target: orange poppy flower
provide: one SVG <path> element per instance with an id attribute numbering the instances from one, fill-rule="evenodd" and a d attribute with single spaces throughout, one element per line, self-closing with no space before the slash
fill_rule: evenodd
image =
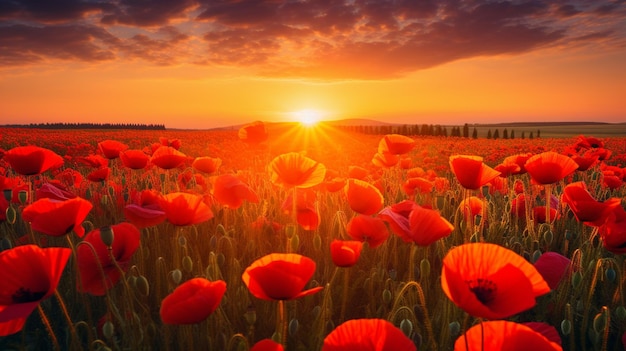
<path id="1" fill-rule="evenodd" d="M 483 216 L 483 210 L 486 206 L 483 200 L 475 196 L 471 196 L 471 197 L 463 199 L 460 204 L 458 209 L 462 214 L 465 221 L 470 223 L 474 223 L 474 218 L 479 215 Z"/>
<path id="2" fill-rule="evenodd" d="M 408 154 L 412 150 L 415 145 L 415 140 L 407 136 L 402 135 L 398 134 L 388 134 L 383 137 L 380 141 L 378 147 L 378 153 L 383 153 L 387 152 L 394 155 Z"/>
<path id="3" fill-rule="evenodd" d="M 603 172 L 602 175 L 602 185 L 607 188 L 614 190 L 621 188 L 623 184 L 623 182 L 622 178 L 610 172 Z"/>
<path id="4" fill-rule="evenodd" d="M 264 123 L 260 121 L 256 121 L 252 123 L 244 126 L 239 129 L 238 134 L 239 139 L 249 144 L 260 144 L 268 139 L 268 134 Z"/>
<path id="5" fill-rule="evenodd" d="M 318 228 L 321 222 L 321 219 L 317 211 L 317 208 L 315 203 L 316 199 L 316 193 L 309 189 L 305 189 L 303 190 L 297 191 L 295 208 L 296 210 L 296 219 L 299 225 L 305 230 L 314 230 Z M 290 193 L 282 204 L 281 208 L 285 214 L 291 215 L 294 208 L 293 199 L 293 193 Z"/>
<path id="6" fill-rule="evenodd" d="M 151 163 L 162 169 L 172 169 L 177 167 L 183 164 L 187 160 L 187 156 L 183 153 L 179 151 L 172 147 L 166 146 L 161 146 L 154 152 L 150 160 Z"/>
<path id="7" fill-rule="evenodd" d="M 159 139 L 160 145 L 173 147 L 174 148 L 177 150 L 181 148 L 182 142 L 178 139 L 171 139 L 171 140 L 165 137 L 159 137 Z"/>
<path id="8" fill-rule="evenodd" d="M 101 152 L 105 158 L 109 159 L 113 159 L 118 158 L 121 151 L 128 149 L 128 145 L 115 140 L 105 140 L 98 143 L 98 147 Z"/>
<path id="9" fill-rule="evenodd" d="M 32 311 L 44 300 L 53 295 L 57 287 L 67 262 L 71 254 L 71 250 L 67 248 L 41 248 L 35 245 L 22 245 L 0 252 L 0 280 L 2 284 L 0 291 L 0 336 L 6 336 L 16 333 L 21 330 Z"/>
<path id="10" fill-rule="evenodd" d="M 617 198 L 611 198 L 603 202 L 600 202 L 594 199 L 587 189 L 586 184 L 581 181 L 568 184 L 563 190 L 562 201 L 568 205 L 578 220 L 590 226 L 600 226 L 606 222 L 608 216 L 612 213 L 615 208 L 621 204 L 621 199 Z"/>
<path id="11" fill-rule="evenodd" d="M 272 253 L 257 260 L 247 267 L 242 276 L 242 280 L 248 288 L 251 294 L 260 299 L 267 300 L 290 300 L 313 294 L 321 290 L 323 287 L 316 287 L 306 290 L 302 290 L 313 275 L 315 271 L 316 265 L 312 259 L 298 254 L 288 253 Z"/>
<path id="12" fill-rule="evenodd" d="M 42 198 L 25 207 L 22 213 L 23 219 L 31 224 L 32 229 L 45 234 L 53 236 L 62 236 L 71 232 L 72 230 L 81 238 L 84 234 L 84 229 L 81 224 L 89 213 L 93 206 L 90 202 L 79 197 L 61 201 L 48 198 Z"/>
<path id="13" fill-rule="evenodd" d="M 406 351 L 417 350 L 415 344 L 398 328 L 388 321 L 383 319 L 355 319 L 344 322 L 327 335 L 322 346 L 322 351 L 347 351 L 351 350 L 372 351 L 396 351 L 401 350 Z"/>
<path id="14" fill-rule="evenodd" d="M 356 166 L 349 166 L 348 171 L 348 178 L 352 178 L 356 179 L 365 180 L 370 172 L 368 170 L 362 167 Z"/>
<path id="15" fill-rule="evenodd" d="M 192 163 L 193 168 L 199 171 L 207 174 L 211 174 L 217 172 L 223 161 L 219 158 L 214 158 L 206 156 L 207 157 L 196 157 Z"/>
<path id="16" fill-rule="evenodd" d="M 4 153 L 3 159 L 8 162 L 12 169 L 17 173 L 23 175 L 35 175 L 40 174 L 50 169 L 60 167 L 64 162 L 63 158 L 51 150 L 36 146 L 32 146 L 20 146 L 12 148 Z"/>
<path id="17" fill-rule="evenodd" d="M 370 183 L 356 179 L 348 179 L 344 190 L 349 205 L 352 210 L 358 213 L 366 215 L 372 215 L 378 212 L 382 208 L 384 201 L 383 195 L 381 194 L 380 190 Z"/>
<path id="18" fill-rule="evenodd" d="M 249 350 L 252 351 L 284 351 L 284 347 L 279 343 L 276 342 L 271 339 L 264 339 L 259 341 Z"/>
<path id="19" fill-rule="evenodd" d="M 123 165 L 128 168 L 136 170 L 143 169 L 147 166 L 150 157 L 141 150 L 126 150 L 120 152 L 119 155 Z"/>
<path id="20" fill-rule="evenodd" d="M 88 155 L 90 156 L 80 157 L 76 158 L 78 162 L 93 168 L 97 168 L 108 167 L 109 163 L 109 159 L 103 157 L 99 155 Z"/>
<path id="21" fill-rule="evenodd" d="M 525 166 L 526 161 L 531 157 L 534 155 L 531 153 L 521 153 L 523 154 L 519 154 L 506 157 L 503 161 L 503 164 L 515 164 L 519 166 L 519 170 L 511 174 L 514 174 L 512 175 L 519 174 L 523 174 L 527 172 Z"/>
<path id="22" fill-rule="evenodd" d="M 140 228 L 150 227 L 159 224 L 165 220 L 166 216 L 165 212 L 161 207 L 159 202 L 161 197 L 159 193 L 153 190 L 142 190 L 136 203 L 129 204 L 124 207 L 124 214 L 127 220 L 137 227 Z"/>
<path id="23" fill-rule="evenodd" d="M 400 168 L 403 169 L 407 170 L 411 168 L 412 164 L 412 159 L 408 157 L 404 157 L 399 160 L 399 162 Z"/>
<path id="24" fill-rule="evenodd" d="M 323 185 L 325 190 L 329 192 L 337 192 L 341 190 L 345 187 L 346 182 L 346 178 L 331 178 L 333 179 L 328 179 L 324 181 Z"/>
<path id="25" fill-rule="evenodd" d="M 474 190 L 478 189 L 490 182 L 494 178 L 501 174 L 497 171 L 483 163 L 483 158 L 479 156 L 463 155 L 454 155 L 449 158 L 450 166 L 456 178 L 463 187 L 467 189 Z"/>
<path id="26" fill-rule="evenodd" d="M 615 254 L 626 254 L 626 211 L 620 206 L 616 207 L 608 218 L 605 224 L 601 226 L 599 232 L 602 239 L 602 243 L 605 249 Z"/>
<path id="27" fill-rule="evenodd" d="M 103 167 L 89 173 L 87 176 L 87 180 L 94 182 L 101 182 L 106 180 L 109 176 L 111 171 L 109 167 Z"/>
<path id="28" fill-rule="evenodd" d="M 578 169 L 578 164 L 569 157 L 552 151 L 548 151 L 533 156 L 527 160 L 525 167 L 531 178 L 534 183 L 544 185 L 556 183 L 564 178 Z"/>
<path id="29" fill-rule="evenodd" d="M 193 324 L 202 322 L 217 309 L 226 290 L 227 286 L 223 280 L 211 281 L 199 277 L 187 281 L 180 285 L 170 294 L 163 299 L 160 310 L 160 314 L 162 321 L 166 324 L 180 325 L 183 324 Z"/>
<path id="30" fill-rule="evenodd" d="M 547 212 L 546 206 L 536 206 L 532 209 L 534 217 L 534 221 L 539 224 L 546 223 L 547 223 L 547 215 L 546 210 Z M 553 207 L 549 208 L 550 214 L 550 223 L 552 223 L 557 219 L 558 215 L 558 211 Z"/>
<path id="31" fill-rule="evenodd" d="M 325 180 L 326 167 L 322 164 L 315 161 L 299 153 L 292 152 L 278 156 L 271 161 L 269 165 L 270 180 L 274 184 L 287 188 L 309 188 L 319 184 Z"/>
<path id="32" fill-rule="evenodd" d="M 489 243 L 472 243 L 458 246 L 448 251 L 443 260 L 443 268 L 441 278 L 442 287 L 444 292 L 453 303 L 474 317 L 490 319 L 500 319 L 509 317 L 533 307 L 536 303 L 535 298 L 549 292 L 550 288 L 536 268 L 521 256 L 510 250 L 498 245 Z"/>
<path id="33" fill-rule="evenodd" d="M 420 246 L 427 246 L 442 238 L 446 237 L 454 230 L 454 226 L 443 217 L 440 215 L 439 211 L 416 205 L 410 213 L 408 218 L 410 231 L 410 237 L 401 237 L 406 242 L 413 242 Z"/>
<path id="34" fill-rule="evenodd" d="M 378 216 L 388 223 L 393 233 L 410 242 L 411 233 L 409 221 L 409 216 L 412 210 L 418 206 L 413 200 L 404 200 L 396 204 L 388 206 L 381 210 Z"/>
<path id="35" fill-rule="evenodd" d="M 434 187 L 433 182 L 421 177 L 416 177 L 414 178 L 408 178 L 402 185 L 403 191 L 409 196 L 415 195 L 416 191 L 422 194 L 429 194 L 433 191 Z"/>
<path id="36" fill-rule="evenodd" d="M 212 191 L 216 200 L 225 206 L 232 209 L 237 209 L 242 205 L 244 200 L 254 203 L 258 203 L 259 199 L 256 193 L 246 184 L 233 174 L 223 174 L 212 179 L 213 183 Z"/>
<path id="37" fill-rule="evenodd" d="M 213 214 L 209 206 L 204 202 L 202 197 L 197 195 L 179 192 L 175 192 L 162 196 L 159 200 L 159 204 L 165 213 L 167 220 L 174 225 L 179 226 L 184 226 L 191 225 L 203 222 L 213 218 Z"/>
<path id="38" fill-rule="evenodd" d="M 371 248 L 377 247 L 387 240 L 389 233 L 382 218 L 378 217 L 373 217 L 359 214 L 351 219 L 346 226 L 346 230 L 352 239 L 368 243 Z"/>
<path id="39" fill-rule="evenodd" d="M 130 267 L 131 259 L 134 253 L 140 245 L 140 232 L 134 225 L 125 222 L 110 227 L 114 234 L 111 252 L 103 242 L 101 236 L 101 229 L 96 229 L 88 233 L 83 240 L 78 246 L 76 252 L 80 278 L 77 283 L 77 291 L 98 296 L 103 295 L 118 282 L 121 277 L 120 269 L 126 272 Z"/>
<path id="40" fill-rule="evenodd" d="M 599 159 L 599 155 L 590 152 L 586 152 L 582 155 L 575 154 L 570 157 L 578 164 L 578 171 L 586 171 L 596 164 L 597 163 Z"/>
<path id="41" fill-rule="evenodd" d="M 568 258 L 556 252 L 544 252 L 534 264 L 534 265 L 538 272 L 539 272 L 552 290 L 557 289 L 560 283 L 570 269 L 571 260 Z"/>
<path id="42" fill-rule="evenodd" d="M 330 243 L 330 248 L 331 258 L 334 264 L 339 267 L 350 267 L 355 265 L 359 259 L 362 248 L 362 241 L 344 241 L 335 239 Z"/>
<path id="43" fill-rule="evenodd" d="M 515 163 L 510 162 L 506 163 L 504 162 L 493 168 L 497 171 L 500 172 L 500 177 L 508 177 L 515 174 L 519 174 L 519 173 L 521 169 L 519 165 Z"/>
<path id="44" fill-rule="evenodd" d="M 576 142 L 575 147 L 579 149 L 601 148 L 603 148 L 604 147 L 604 143 L 599 139 L 595 137 L 586 137 L 583 135 L 579 135 Z"/>
<path id="45" fill-rule="evenodd" d="M 536 351 L 558 351 L 562 350 L 561 344 L 551 340 L 543 334 L 527 325 L 522 324 L 509 321 L 488 321 L 473 326 L 463 335 L 456 340 L 454 347 L 454 351 L 468 351 L 473 350 L 496 351 L 496 350 L 519 351 L 531 350 Z M 553 331 L 548 335 L 552 336 L 558 333 L 555 328 L 550 326 Z"/>
<path id="46" fill-rule="evenodd" d="M 395 166 L 399 161 L 399 156 L 397 155 L 392 154 L 388 152 L 384 152 L 382 153 L 378 152 L 373 156 L 372 161 L 373 164 L 378 167 L 385 168 L 389 168 Z"/>

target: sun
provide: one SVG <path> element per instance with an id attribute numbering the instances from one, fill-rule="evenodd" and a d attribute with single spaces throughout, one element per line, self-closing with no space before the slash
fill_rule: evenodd
<path id="1" fill-rule="evenodd" d="M 310 109 L 306 109 L 304 110 L 300 110 L 293 113 L 294 118 L 303 125 L 308 126 L 313 126 L 319 122 L 322 114 L 318 111 Z"/>

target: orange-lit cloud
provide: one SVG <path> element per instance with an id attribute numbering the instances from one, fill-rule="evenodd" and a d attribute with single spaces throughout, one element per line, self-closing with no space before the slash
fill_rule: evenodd
<path id="1" fill-rule="evenodd" d="M 0 66 L 7 68 L 53 61 L 78 61 L 87 63 L 141 61 L 158 66 L 184 64 L 249 68 L 261 77 L 296 77 L 320 79 L 381 79 L 402 77 L 413 72 L 468 58 L 526 53 L 550 47 L 562 49 L 599 44 L 606 48 L 624 46 L 626 5 L 620 1 L 473 1 L 466 0 L 422 1 L 296 1 L 264 0 L 238 1 L 190 0 L 177 1 L 165 0 L 136 1 L 130 0 L 105 0 L 97 2 L 84 0 L 42 1 L 32 0 L 4 1 L 0 9 Z"/>

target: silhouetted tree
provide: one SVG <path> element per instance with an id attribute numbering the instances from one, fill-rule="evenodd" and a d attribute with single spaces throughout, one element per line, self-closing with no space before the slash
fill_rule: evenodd
<path id="1" fill-rule="evenodd" d="M 500 130 L 496 129 L 493 135 L 493 139 L 498 139 L 500 136 L 499 131 Z"/>
<path id="2" fill-rule="evenodd" d="M 472 134 L 472 138 L 475 139 L 479 138 L 478 137 L 478 133 L 476 128 L 474 127 Z"/>
<path id="3" fill-rule="evenodd" d="M 463 137 L 468 138 L 469 136 L 469 126 L 466 122 L 463 127 Z"/>
<path id="4" fill-rule="evenodd" d="M 503 139 L 507 139 L 509 138 L 508 131 L 506 128 L 503 131 Z"/>
<path id="5" fill-rule="evenodd" d="M 487 139 L 492 139 L 492 133 L 491 129 L 489 129 L 487 135 Z"/>

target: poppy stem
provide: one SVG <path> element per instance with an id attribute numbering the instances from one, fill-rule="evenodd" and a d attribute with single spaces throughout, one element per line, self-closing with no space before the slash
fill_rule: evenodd
<path id="1" fill-rule="evenodd" d="M 77 336 L 75 327 L 72 321 L 66 306 L 63 299 L 57 289 L 55 289 L 54 293 L 59 305 L 66 320 L 68 324 L 68 327 L 70 332 L 72 343 L 73 345 L 76 341 L 76 336 Z"/>
<path id="2" fill-rule="evenodd" d="M 281 343 L 286 351 L 287 347 L 287 315 L 286 311 L 285 300 L 278 300 L 278 319 L 279 323 L 277 327 L 277 332 L 279 335 Z"/>
<path id="3" fill-rule="evenodd" d="M 343 322 L 345 319 L 345 314 L 348 297 L 349 277 L 350 279 L 349 271 L 351 271 L 347 268 L 345 268 L 344 271 L 344 281 L 342 293 L 342 300 L 340 316 L 340 322 Z"/>
<path id="4" fill-rule="evenodd" d="M 551 184 L 546 184 L 545 186 L 546 206 L 545 204 L 546 214 L 546 223 L 551 224 L 551 218 L 550 214 L 551 214 L 550 210 L 551 198 L 551 191 L 552 189 Z"/>
<path id="5" fill-rule="evenodd" d="M 61 350 L 60 345 L 53 330 L 49 320 L 46 315 L 41 306 L 42 305 L 38 305 L 38 311 L 42 321 L 45 326 L 52 341 L 55 350 Z"/>
<path id="6" fill-rule="evenodd" d="M 410 249 L 409 264 L 409 273 L 408 280 L 410 281 L 414 281 L 415 275 L 414 271 L 415 269 L 415 257 L 417 250 L 418 246 L 416 244 L 412 244 Z"/>

